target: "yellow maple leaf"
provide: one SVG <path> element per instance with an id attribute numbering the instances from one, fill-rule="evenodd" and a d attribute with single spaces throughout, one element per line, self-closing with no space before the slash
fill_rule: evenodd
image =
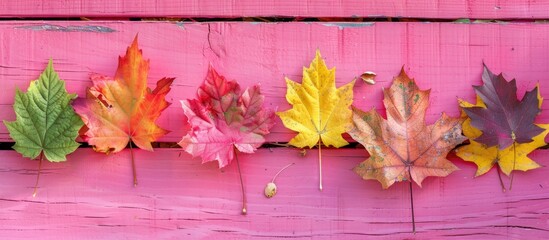
<path id="1" fill-rule="evenodd" d="M 545 130 L 542 133 L 534 137 L 532 142 L 512 145 L 500 151 L 498 146 L 488 147 L 476 141 L 472 140 L 480 136 L 482 132 L 471 125 L 471 119 L 467 117 L 462 126 L 463 134 L 470 139 L 470 144 L 461 147 L 456 150 L 456 154 L 461 158 L 466 161 L 472 162 L 476 164 L 478 168 L 475 176 L 479 176 L 484 174 L 490 170 L 494 164 L 498 164 L 502 172 L 508 176 L 514 170 L 526 171 L 540 167 L 540 165 L 528 157 L 528 154 L 538 148 L 546 145 L 544 140 L 549 131 L 549 124 L 535 124 Z M 477 103 L 475 104 L 460 100 L 460 107 L 485 107 L 484 103 L 477 95 Z M 538 91 L 539 106 L 540 108 L 543 100 Z M 465 113 L 462 110 L 462 116 L 466 117 Z"/>
<path id="2" fill-rule="evenodd" d="M 317 50 L 316 56 L 308 68 L 304 67 L 302 83 L 298 83 L 286 78 L 287 90 L 286 98 L 293 108 L 283 112 L 276 112 L 286 127 L 299 133 L 295 137 L 290 140 L 289 144 L 298 148 L 319 146 L 319 161 L 321 161 L 320 148 L 321 144 L 338 148 L 348 144 L 348 143 L 341 135 L 352 127 L 352 122 L 351 120 L 352 112 L 349 108 L 353 100 L 353 88 L 355 80 L 339 88 L 336 88 L 335 79 L 335 68 L 328 69 L 324 61 L 321 57 L 320 51 Z M 322 189 L 322 183 L 320 183 L 320 189 Z"/>

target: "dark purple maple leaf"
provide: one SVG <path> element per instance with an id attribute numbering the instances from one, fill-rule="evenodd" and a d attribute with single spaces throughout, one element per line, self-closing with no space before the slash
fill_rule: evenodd
<path id="1" fill-rule="evenodd" d="M 482 100 L 487 107 L 478 107 L 462 108 L 471 119 L 472 126 L 482 131 L 482 135 L 474 140 L 484 144 L 489 147 L 498 145 L 500 149 L 505 149 L 514 143 L 526 143 L 531 142 L 533 137 L 539 135 L 544 130 L 534 124 L 535 117 L 540 113 L 538 94 L 538 87 L 526 92 L 523 98 L 519 101 L 516 94 L 517 92 L 516 80 L 514 79 L 508 82 L 501 74 L 495 76 L 484 64 L 484 70 L 482 78 L 484 84 L 480 86 L 473 86 L 477 94 Z"/>

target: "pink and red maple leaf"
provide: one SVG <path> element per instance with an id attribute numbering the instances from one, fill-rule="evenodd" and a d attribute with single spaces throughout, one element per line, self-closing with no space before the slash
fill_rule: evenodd
<path id="1" fill-rule="evenodd" d="M 226 166 L 235 158 L 235 150 L 246 153 L 252 153 L 265 142 L 264 135 L 268 134 L 270 129 L 274 124 L 274 111 L 263 107 L 264 96 L 260 92 L 260 87 L 256 85 L 245 90 L 242 94 L 239 85 L 234 81 L 228 81 L 210 67 L 204 82 L 198 90 L 197 99 L 190 99 L 181 101 L 190 129 L 179 143 L 182 148 L 193 156 L 202 158 L 203 163 L 211 161 L 218 161 L 220 169 Z"/>

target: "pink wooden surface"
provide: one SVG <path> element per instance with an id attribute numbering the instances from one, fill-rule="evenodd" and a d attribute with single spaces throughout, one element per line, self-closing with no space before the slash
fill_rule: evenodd
<path id="1" fill-rule="evenodd" d="M 78 149 L 64 164 L 45 163 L 37 198 L 31 198 L 37 162 L 22 158 L 15 151 L 3 151 L 0 167 L 0 235 L 9 239 L 114 239 L 237 239 L 279 237 L 303 239 L 460 239 L 546 239 L 549 235 L 548 168 L 543 168 L 526 173 L 516 173 L 513 191 L 501 193 L 496 171 L 491 171 L 486 175 L 473 180 L 474 165 L 452 158 L 461 170 L 445 178 L 426 178 L 422 189 L 414 185 L 417 234 L 411 234 L 408 184 L 399 183 L 387 190 L 382 190 L 378 182 L 363 180 L 351 171 L 352 167 L 364 159 L 365 151 L 361 149 L 324 150 L 325 190 L 320 193 L 317 188 L 316 152 L 310 151 L 305 158 L 300 157 L 298 149 L 271 149 L 262 149 L 255 155 L 240 155 L 249 204 L 247 216 L 240 215 L 240 188 L 235 164 L 231 165 L 221 172 L 215 163 L 203 165 L 178 149 L 162 149 L 153 153 L 137 150 L 137 163 L 140 186 L 132 188 L 129 150 L 106 157 L 89 149 Z M 280 168 L 291 162 L 296 163 L 277 178 L 279 192 L 274 198 L 268 199 L 262 195 L 263 187 Z M 546 164 L 548 150 L 541 150 L 531 156 L 536 160 Z"/>
<path id="2" fill-rule="evenodd" d="M 416 0 L 412 1 L 404 0 L 385 0 L 381 1 L 361 0 L 344 0 L 338 1 L 322 0 L 306 1 L 284 0 L 244 0 L 232 1 L 216 0 L 194 1 L 180 0 L 160 0 L 156 1 L 146 0 L 97 0 L 93 1 L 79 0 L 12 0 L 10 1 L 0 1 L 0 17 L 130 17 L 227 17 L 262 16 L 317 17 L 390 17 L 454 19 L 459 18 L 488 19 L 546 19 L 549 15 L 549 0 L 543 0 Z"/>
<path id="3" fill-rule="evenodd" d="M 384 239 L 445 239 L 545 239 L 549 236 L 548 167 L 525 173 L 517 173 L 512 191 L 502 194 L 495 170 L 477 179 L 472 179 L 475 167 L 456 158 L 451 158 L 462 170 L 443 178 L 427 178 L 422 189 L 414 188 L 418 234 L 411 234 L 408 184 L 399 184 L 385 191 L 375 181 L 363 181 L 350 170 L 367 156 L 363 149 L 324 150 L 324 193 L 317 190 L 318 166 L 314 149 L 302 159 L 296 149 L 260 149 L 256 155 L 240 155 L 249 204 L 249 216 L 240 216 L 240 194 L 235 164 L 220 172 L 214 163 L 204 165 L 177 149 L 158 149 L 152 153 L 136 150 L 139 187 L 132 188 L 129 151 L 107 156 L 79 148 L 64 164 L 45 163 L 38 197 L 31 198 L 38 163 L 23 158 L 14 151 L 3 151 L 0 163 L 0 235 L 18 239 L 43 239 L 76 238 L 111 239 L 129 238 L 154 239 L 206 238 L 231 239 L 277 237 L 335 239 L 361 239 L 377 237 Z M 260 82 L 268 106 L 282 110 L 290 107 L 285 101 L 284 75 L 300 82 L 302 66 L 310 63 L 316 49 L 320 49 L 329 66 L 335 66 L 338 87 L 367 70 L 378 73 L 377 84 L 372 86 L 359 82 L 355 88 L 355 104 L 365 110 L 374 107 L 383 112 L 381 88 L 387 86 L 403 65 L 422 89 L 431 88 L 431 105 L 427 113 L 427 122 L 433 122 L 443 110 L 456 117 L 458 113 L 456 97 L 474 100 L 473 84 L 479 85 L 483 61 L 495 72 L 505 71 L 505 76 L 517 78 L 520 93 L 541 82 L 541 94 L 547 99 L 549 95 L 549 25 L 528 23 L 496 24 L 410 23 L 205 23 L 183 24 L 160 22 L 97 21 L 92 22 L 2 21 L 0 27 L 0 119 L 15 120 L 12 107 L 15 87 L 26 89 L 30 80 L 35 79 L 51 57 L 55 68 L 66 82 L 69 91 L 82 95 L 91 82 L 87 79 L 90 72 L 114 74 L 118 55 L 123 54 L 137 32 L 146 58 L 151 59 L 150 83 L 164 76 L 177 78 L 168 99 L 172 103 L 158 123 L 172 132 L 159 141 L 177 142 L 183 134 L 183 113 L 177 100 L 194 97 L 210 63 L 226 77 L 238 80 L 244 87 Z M 279 194 L 272 200 L 262 196 L 263 187 L 278 170 L 290 162 L 297 163 L 278 178 Z M 267 141 L 288 141 L 292 135 L 279 121 Z M 547 150 L 539 150 L 531 156 L 541 164 L 547 166 Z M 549 111 L 546 102 L 538 122 L 549 122 Z M 0 124 L 0 141 L 11 141 L 4 126 Z"/>
<path id="4" fill-rule="evenodd" d="M 151 61 L 150 84 L 162 77 L 176 77 L 173 88 L 167 98 L 172 104 L 160 118 L 159 125 L 173 131 L 159 141 L 176 142 L 184 135 L 183 113 L 178 100 L 194 97 L 198 85 L 202 82 L 209 63 L 228 78 L 238 80 L 243 87 L 261 83 L 267 106 L 283 110 L 290 108 L 284 98 L 286 90 L 284 76 L 301 82 L 302 66 L 310 64 L 317 47 L 321 51 L 329 66 L 336 67 L 336 78 L 338 86 L 350 81 L 365 71 L 375 71 L 378 75 L 376 85 L 372 86 L 359 82 L 355 88 L 355 105 L 365 110 L 375 107 L 383 112 L 381 87 L 387 87 L 403 65 L 410 75 L 415 78 L 422 89 L 431 88 L 431 104 L 427 112 L 427 122 L 433 122 L 444 111 L 454 116 L 458 116 L 457 97 L 472 101 L 474 97 L 473 85 L 480 85 L 483 60 L 494 72 L 505 71 L 505 77 L 517 78 L 520 95 L 540 82 L 542 96 L 549 97 L 549 26 L 545 24 L 518 23 L 506 24 L 402 23 L 351 24 L 347 23 L 275 23 L 263 24 L 241 23 L 201 23 L 181 25 L 163 22 L 41 22 L 0 22 L 0 88 L 4 92 L 0 96 L 0 119 L 15 120 L 12 105 L 16 88 L 26 89 L 30 81 L 38 76 L 51 56 L 54 61 L 54 67 L 67 82 L 68 91 L 84 96 L 85 88 L 91 85 L 88 76 L 90 72 L 114 74 L 118 59 L 138 32 L 140 46 Z M 272 134 L 268 135 L 268 141 L 287 141 L 293 136 L 278 120 Z M 549 104 L 545 103 L 538 121 L 549 122 Z M 4 125 L 0 125 L 0 141 L 11 141 Z"/>

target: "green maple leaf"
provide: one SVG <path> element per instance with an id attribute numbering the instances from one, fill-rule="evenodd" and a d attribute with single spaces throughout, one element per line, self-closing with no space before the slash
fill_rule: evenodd
<path id="1" fill-rule="evenodd" d="M 11 137 L 16 142 L 13 148 L 24 156 L 33 159 L 38 158 L 41 164 L 43 157 L 52 162 L 60 162 L 66 160 L 66 155 L 76 150 L 79 145 L 75 140 L 83 123 L 79 116 L 74 111 L 70 102 L 78 96 L 75 94 L 68 94 L 65 88 L 65 82 L 59 79 L 58 74 L 54 71 L 52 61 L 50 60 L 47 67 L 37 80 L 32 81 L 26 94 L 17 89 L 15 99 L 14 108 L 16 115 L 16 121 L 11 122 L 5 121 L 4 122 L 8 129 Z"/>

